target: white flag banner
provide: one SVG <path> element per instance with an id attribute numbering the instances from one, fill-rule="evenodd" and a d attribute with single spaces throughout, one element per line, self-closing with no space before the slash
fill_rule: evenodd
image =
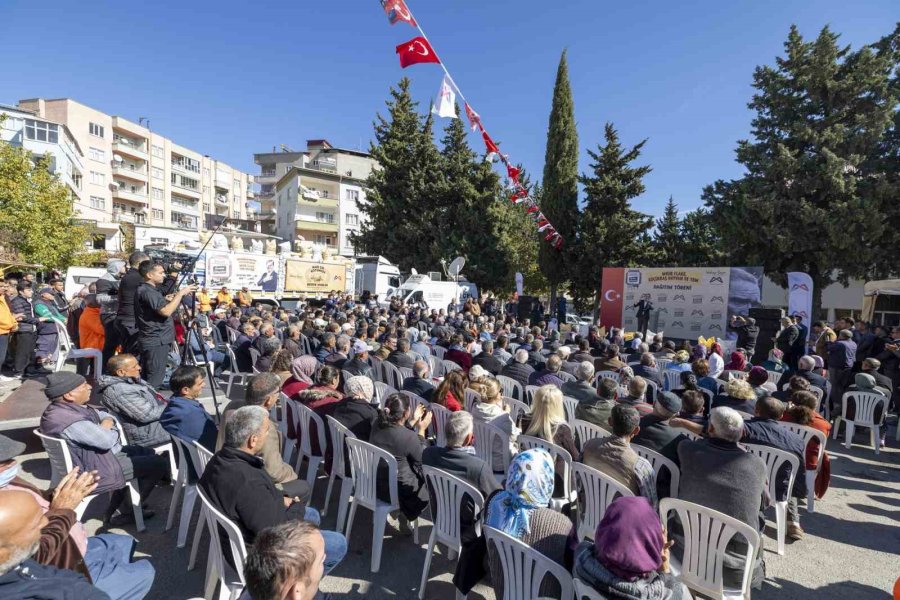
<path id="1" fill-rule="evenodd" d="M 788 304 L 788 315 L 799 315 L 803 318 L 803 322 L 807 328 L 807 339 L 809 335 L 809 329 L 812 318 L 813 282 L 811 278 L 807 273 L 799 272 L 787 272 L 789 293 Z"/>
<path id="2" fill-rule="evenodd" d="M 443 118 L 457 118 L 456 103 L 456 94 L 446 74 L 443 79 L 436 103 L 431 111 Z"/>

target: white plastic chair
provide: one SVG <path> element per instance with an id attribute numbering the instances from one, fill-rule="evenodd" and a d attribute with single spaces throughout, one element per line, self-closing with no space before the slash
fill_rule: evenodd
<path id="1" fill-rule="evenodd" d="M 346 439 L 351 438 L 356 439 L 355 434 L 331 416 L 327 414 L 326 419 L 330 433 L 332 449 L 332 460 L 331 471 L 326 492 L 324 507 L 321 513 L 323 517 L 327 515 L 332 490 L 335 479 L 341 479 L 341 484 L 336 529 L 340 532 L 344 527 L 348 504 L 352 488 L 352 477 L 346 476 Z"/>
<path id="2" fill-rule="evenodd" d="M 94 364 L 94 368 L 93 373 L 95 378 L 103 373 L 102 360 L 102 352 L 98 350 L 89 348 L 85 349 L 76 348 L 69 337 L 66 327 L 60 323 L 54 320 L 58 335 L 58 348 L 56 362 L 54 366 L 54 371 L 57 372 L 61 370 L 66 361 L 82 358 L 89 358 L 93 360 Z"/>
<path id="3" fill-rule="evenodd" d="M 842 409 L 841 416 L 836 417 L 833 427 L 833 438 L 837 439 L 839 432 L 841 420 L 845 422 L 846 426 L 844 447 L 850 450 L 856 426 L 870 429 L 872 443 L 876 455 L 880 454 L 881 436 L 881 431 L 887 412 L 888 398 L 878 393 L 857 391 L 845 392 L 842 398 Z M 847 419 L 848 399 L 854 399 L 855 407 L 854 419 Z M 874 422 L 874 418 L 876 406 L 882 405 L 882 412 L 879 424 Z"/>
<path id="4" fill-rule="evenodd" d="M 778 555 L 783 555 L 785 550 L 785 541 L 787 525 L 787 506 L 793 490 L 795 478 L 800 471 L 800 459 L 792 453 L 771 447 L 754 444 L 743 444 L 747 449 L 761 458 L 766 465 L 767 470 L 768 492 L 776 512 L 777 549 Z M 780 469 L 785 463 L 789 464 L 791 471 L 786 492 L 786 499 L 779 501 L 776 494 L 777 474 Z"/>
<path id="5" fill-rule="evenodd" d="M 419 599 L 424 600 L 429 570 L 435 547 L 439 543 L 446 545 L 451 556 L 460 554 L 461 548 L 461 521 L 460 509 L 464 496 L 469 496 L 474 504 L 474 515 L 479 515 L 484 507 L 484 499 L 480 491 L 469 483 L 445 471 L 425 465 L 423 471 L 433 495 L 433 503 L 431 510 L 433 525 L 427 548 L 419 590 Z M 480 534 L 480 524 L 476 521 L 476 534 Z"/>
<path id="6" fill-rule="evenodd" d="M 70 451 L 66 440 L 41 433 L 37 428 L 32 431 L 41 441 L 50 460 L 51 470 L 51 480 L 50 487 L 54 488 L 66 474 L 72 471 L 74 466 Z M 137 532 L 142 532 L 146 530 L 144 523 L 141 505 L 141 498 L 136 477 L 125 482 L 128 489 L 134 515 Z M 93 494 L 84 498 L 75 510 L 77 519 L 81 519 L 88 505 L 98 494 Z"/>
<path id="7" fill-rule="evenodd" d="M 464 407 L 467 412 L 472 413 L 475 406 L 483 400 L 480 394 L 474 390 L 466 388 L 464 392 Z"/>
<path id="8" fill-rule="evenodd" d="M 433 414 L 432 427 L 433 428 L 436 440 L 436 445 L 440 447 L 445 447 L 446 445 L 445 429 L 446 423 L 452 413 L 449 409 L 437 403 L 429 404 Z"/>
<path id="9" fill-rule="evenodd" d="M 571 475 L 573 463 L 573 458 L 569 452 L 560 446 L 535 436 L 519 435 L 516 441 L 520 451 L 524 451 L 534 448 L 541 448 L 550 453 L 555 466 L 558 458 L 563 460 L 563 471 L 560 475 L 563 483 L 563 489 L 566 490 L 567 497 L 563 498 L 552 498 L 550 504 L 550 508 L 557 511 L 561 511 L 564 506 L 575 500 L 572 484 Z"/>
<path id="10" fill-rule="evenodd" d="M 596 469 L 582 463 L 574 463 L 572 467 L 573 479 L 573 487 L 577 494 L 577 501 L 578 505 L 576 523 L 576 534 L 579 541 L 586 539 L 594 539 L 595 530 L 602 519 L 608 506 L 619 496 L 631 497 L 635 495 L 625 486 L 611 477 Z"/>
<path id="11" fill-rule="evenodd" d="M 783 373 L 775 371 L 767 371 L 768 382 L 776 385 L 783 375 Z"/>
<path id="12" fill-rule="evenodd" d="M 200 508 L 200 516 L 198 522 L 197 529 L 194 535 L 188 567 L 189 572 L 194 568 L 201 538 L 206 524 L 205 506 L 201 503 Z M 213 458 L 213 453 L 208 450 L 197 441 L 194 441 L 192 447 L 194 452 L 194 456 L 197 460 L 196 464 L 198 476 L 203 474 L 208 463 Z"/>
<path id="13" fill-rule="evenodd" d="M 663 373 L 664 377 L 665 390 L 670 391 L 681 388 L 681 375 L 682 371 L 675 371 L 666 369 Z"/>
<path id="14" fill-rule="evenodd" d="M 749 374 L 747 371 L 731 370 L 724 370 L 720 377 L 724 381 L 728 381 L 732 379 L 736 379 L 747 380 Z"/>
<path id="15" fill-rule="evenodd" d="M 187 445 L 176 436 L 171 435 L 173 449 L 178 457 L 178 465 L 177 474 L 174 484 L 165 531 L 171 530 L 174 524 L 174 518 L 182 490 L 184 494 L 180 513 L 176 547 L 181 548 L 185 546 L 194 506 L 197 496 L 197 483 L 189 481 L 190 466 L 193 466 L 198 478 L 203 472 L 198 468 L 199 459 L 193 445 Z M 202 525 L 203 521 L 202 517 L 195 532 L 195 536 L 202 535 Z"/>
<path id="16" fill-rule="evenodd" d="M 669 512 L 676 511 L 682 525 L 684 534 L 684 552 L 680 562 L 674 555 L 670 560 L 673 572 L 688 588 L 705 596 L 716 599 L 750 600 L 751 595 L 750 585 L 753 568 L 761 546 L 759 534 L 750 526 L 732 517 L 706 507 L 678 499 L 667 498 L 660 501 L 659 511 L 662 523 L 668 523 Z M 747 542 L 747 549 L 744 559 L 744 572 L 740 589 L 724 589 L 723 562 L 727 545 L 735 535 L 741 535 Z"/>
<path id="17" fill-rule="evenodd" d="M 574 586 L 575 600 L 606 600 L 603 596 L 589 585 L 574 577 L 573 582 Z"/>
<path id="18" fill-rule="evenodd" d="M 612 434 L 606 430 L 589 422 L 582 420 L 574 419 L 571 426 L 575 434 L 575 440 L 576 446 L 579 450 L 583 450 L 585 443 L 591 439 L 611 437 Z"/>
<path id="19" fill-rule="evenodd" d="M 397 483 L 397 475 L 398 465 L 395 457 L 388 452 L 364 441 L 348 437 L 346 441 L 350 456 L 353 490 L 349 515 L 345 536 L 349 541 L 356 511 L 359 506 L 367 508 L 373 512 L 373 532 L 371 566 L 371 572 L 376 573 L 380 569 L 381 554 L 385 528 L 388 516 L 391 512 L 399 510 Z M 381 461 L 385 461 L 388 472 L 388 481 L 390 502 L 384 502 L 378 499 L 376 492 L 378 467 Z M 418 518 L 414 525 L 414 543 L 418 546 Z"/>
<path id="20" fill-rule="evenodd" d="M 646 386 L 644 397 L 644 401 L 649 404 L 653 404 L 658 394 L 658 386 L 656 382 L 645 378 Z"/>
<path id="21" fill-rule="evenodd" d="M 670 486 L 669 497 L 678 497 L 678 493 L 680 481 L 680 469 L 675 463 L 661 454 L 649 448 L 636 444 L 632 443 L 631 447 L 634 452 L 648 461 L 656 474 L 658 480 L 660 472 L 663 468 L 668 470 L 670 474 Z"/>
<path id="22" fill-rule="evenodd" d="M 226 347 L 230 360 L 230 369 L 221 372 L 220 379 L 225 379 L 226 383 L 226 397 L 230 397 L 231 391 L 235 380 L 238 380 L 239 385 L 244 385 L 254 373 L 248 373 L 240 372 L 237 367 L 238 363 L 231 344 Z"/>
<path id="23" fill-rule="evenodd" d="M 443 365 L 445 375 L 451 371 L 457 370 L 461 370 L 462 368 L 460 365 L 453 361 L 447 360 L 441 360 L 441 364 Z"/>
<path id="24" fill-rule="evenodd" d="M 593 381 L 593 387 L 596 389 L 600 380 L 603 379 L 611 379 L 618 384 L 620 381 L 620 377 L 619 373 L 612 371 L 599 371 L 595 373 Z"/>
<path id="25" fill-rule="evenodd" d="M 534 549 L 499 530 L 485 526 L 485 533 L 488 550 L 493 546 L 499 558 L 502 573 L 492 573 L 493 581 L 503 581 L 503 600 L 521 600 L 541 597 L 540 591 L 541 585 L 547 575 L 558 581 L 561 591 L 560 597 L 567 600 L 573 597 L 574 589 L 571 576 L 566 569 Z"/>
<path id="26" fill-rule="evenodd" d="M 204 598 L 212 598 L 218 580 L 220 586 L 218 600 L 237 600 L 241 594 L 245 585 L 243 572 L 247 554 L 246 548 L 241 531 L 236 524 L 219 511 L 199 488 L 197 492 L 203 506 L 208 528 L 210 532 L 210 542 Z M 225 559 L 225 553 L 220 535 L 220 528 L 225 532 L 228 542 L 228 549 L 233 560 L 234 568 L 230 567 Z"/>
<path id="27" fill-rule="evenodd" d="M 447 349 L 441 346 L 435 345 L 431 347 L 432 354 L 440 360 L 443 360 Z"/>
<path id="28" fill-rule="evenodd" d="M 577 378 L 573 374 L 560 370 L 556 375 L 565 383 L 573 382 L 577 382 Z"/>
<path id="29" fill-rule="evenodd" d="M 658 370 L 661 372 L 665 371 L 673 361 L 672 359 L 657 358 L 655 361 Z"/>
<path id="30" fill-rule="evenodd" d="M 325 427 L 323 421 L 313 410 L 299 402 L 288 399 L 286 405 L 289 409 L 293 420 L 295 434 L 297 435 L 297 456 L 294 467 L 298 474 L 304 458 L 308 459 L 308 466 L 305 479 L 310 486 L 310 491 L 312 495 L 318 470 L 323 461 L 327 443 L 325 435 Z M 312 435 L 313 427 L 315 427 L 318 443 L 319 454 L 314 454 L 312 446 Z"/>
<path id="31" fill-rule="evenodd" d="M 401 377 L 400 384 L 401 388 L 403 381 L 414 376 L 413 368 L 399 367 L 397 368 L 400 373 Z"/>
<path id="32" fill-rule="evenodd" d="M 270 409 L 270 420 L 275 424 L 283 442 L 282 459 L 285 463 L 290 463 L 295 445 L 292 440 L 289 439 L 288 416 L 287 404 L 290 398 L 287 395 L 282 392 L 280 392 L 279 402 Z"/>
<path id="33" fill-rule="evenodd" d="M 818 473 L 821 468 L 827 442 L 827 436 L 822 432 L 811 427 L 787 422 L 780 422 L 784 427 L 800 436 L 803 441 L 804 448 L 807 448 L 810 443 L 814 440 L 818 440 L 819 446 L 817 454 L 816 468 L 807 470 L 805 472 L 808 493 L 807 498 L 807 513 L 814 513 L 815 491 L 815 483 Z"/>
<path id="34" fill-rule="evenodd" d="M 374 381 L 374 399 L 379 405 L 383 405 L 384 400 L 392 394 L 397 393 L 397 389 L 388 384 L 381 381 Z"/>
<path id="35" fill-rule="evenodd" d="M 524 393 L 525 395 L 524 400 L 527 405 L 533 406 L 534 402 L 534 397 L 536 393 L 542 386 L 532 385 L 526 385 Z"/>
<path id="36" fill-rule="evenodd" d="M 430 355 L 425 357 L 429 364 L 432 377 L 442 377 L 445 373 L 443 364 L 440 358 L 434 355 Z"/>
<path id="37" fill-rule="evenodd" d="M 382 362 L 383 377 L 382 380 L 394 389 L 398 389 L 402 388 L 403 380 L 403 376 L 398 367 L 386 360 Z"/>
<path id="38" fill-rule="evenodd" d="M 372 371 L 374 378 L 374 382 L 384 382 L 384 371 L 382 365 L 383 365 L 383 361 L 371 354 L 369 359 L 372 367 Z"/>
<path id="39" fill-rule="evenodd" d="M 503 402 L 510 406 L 510 416 L 514 424 L 518 424 L 521 417 L 530 413 L 530 407 L 523 402 L 509 397 L 504 397 Z"/>
<path id="40" fill-rule="evenodd" d="M 578 400 L 572 397 L 564 396 L 563 399 L 563 405 L 566 421 L 570 426 L 574 423 L 575 419 L 576 409 L 578 405 Z"/>
<path id="41" fill-rule="evenodd" d="M 509 435 L 495 426 L 473 419 L 473 431 L 475 439 L 474 444 L 476 455 L 489 465 L 498 481 L 502 480 L 511 461 L 511 456 L 509 448 L 510 442 Z M 494 448 L 502 448 L 503 463 L 499 465 L 494 464 Z"/>
<path id="42" fill-rule="evenodd" d="M 497 379 L 501 386 L 501 391 L 503 396 L 512 398 L 521 401 L 525 401 L 524 391 L 521 383 L 509 377 L 498 374 Z"/>
<path id="43" fill-rule="evenodd" d="M 412 392 L 403 390 L 399 390 L 399 393 L 407 397 L 411 414 L 415 414 L 415 411 L 420 404 L 426 409 L 430 409 L 430 403 L 420 396 Z"/>

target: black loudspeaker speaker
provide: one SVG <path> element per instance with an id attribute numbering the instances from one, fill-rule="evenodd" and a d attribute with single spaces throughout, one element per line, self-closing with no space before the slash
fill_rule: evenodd
<path id="1" fill-rule="evenodd" d="M 558 323 L 561 325 L 566 323 L 567 311 L 567 302 L 565 297 L 559 297 L 557 303 L 557 315 Z"/>
<path id="2" fill-rule="evenodd" d="M 520 296 L 518 301 L 517 314 L 519 320 L 530 319 L 532 318 L 532 313 L 537 303 L 537 298 L 530 296 Z"/>
<path id="3" fill-rule="evenodd" d="M 749 360 L 754 364 L 759 364 L 765 361 L 768 357 L 769 352 L 774 348 L 774 339 L 780 329 L 780 320 L 784 315 L 784 310 L 779 308 L 770 308 L 756 307 L 749 310 L 749 316 L 756 319 L 756 324 L 759 328 L 759 332 L 754 354 Z"/>

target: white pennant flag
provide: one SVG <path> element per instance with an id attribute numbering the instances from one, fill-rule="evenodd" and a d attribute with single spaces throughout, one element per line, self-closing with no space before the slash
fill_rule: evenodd
<path id="1" fill-rule="evenodd" d="M 457 118 L 456 105 L 456 95 L 446 74 L 443 79 L 436 103 L 432 110 L 432 112 L 443 118 Z"/>

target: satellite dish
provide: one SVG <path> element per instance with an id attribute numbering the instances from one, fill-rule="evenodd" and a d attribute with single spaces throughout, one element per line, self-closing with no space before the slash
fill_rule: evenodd
<path id="1" fill-rule="evenodd" d="M 452 262 L 448 268 L 448 272 L 450 275 L 455 277 L 458 276 L 465 264 L 465 259 L 462 257 L 456 257 Z"/>
<path id="2" fill-rule="evenodd" d="M 418 273 L 416 269 L 415 268 L 411 268 L 411 274 L 414 275 L 418 275 Z"/>
<path id="3" fill-rule="evenodd" d="M 115 154 L 113 156 L 114 161 L 118 163 L 124 162 L 124 160 L 121 155 Z"/>

